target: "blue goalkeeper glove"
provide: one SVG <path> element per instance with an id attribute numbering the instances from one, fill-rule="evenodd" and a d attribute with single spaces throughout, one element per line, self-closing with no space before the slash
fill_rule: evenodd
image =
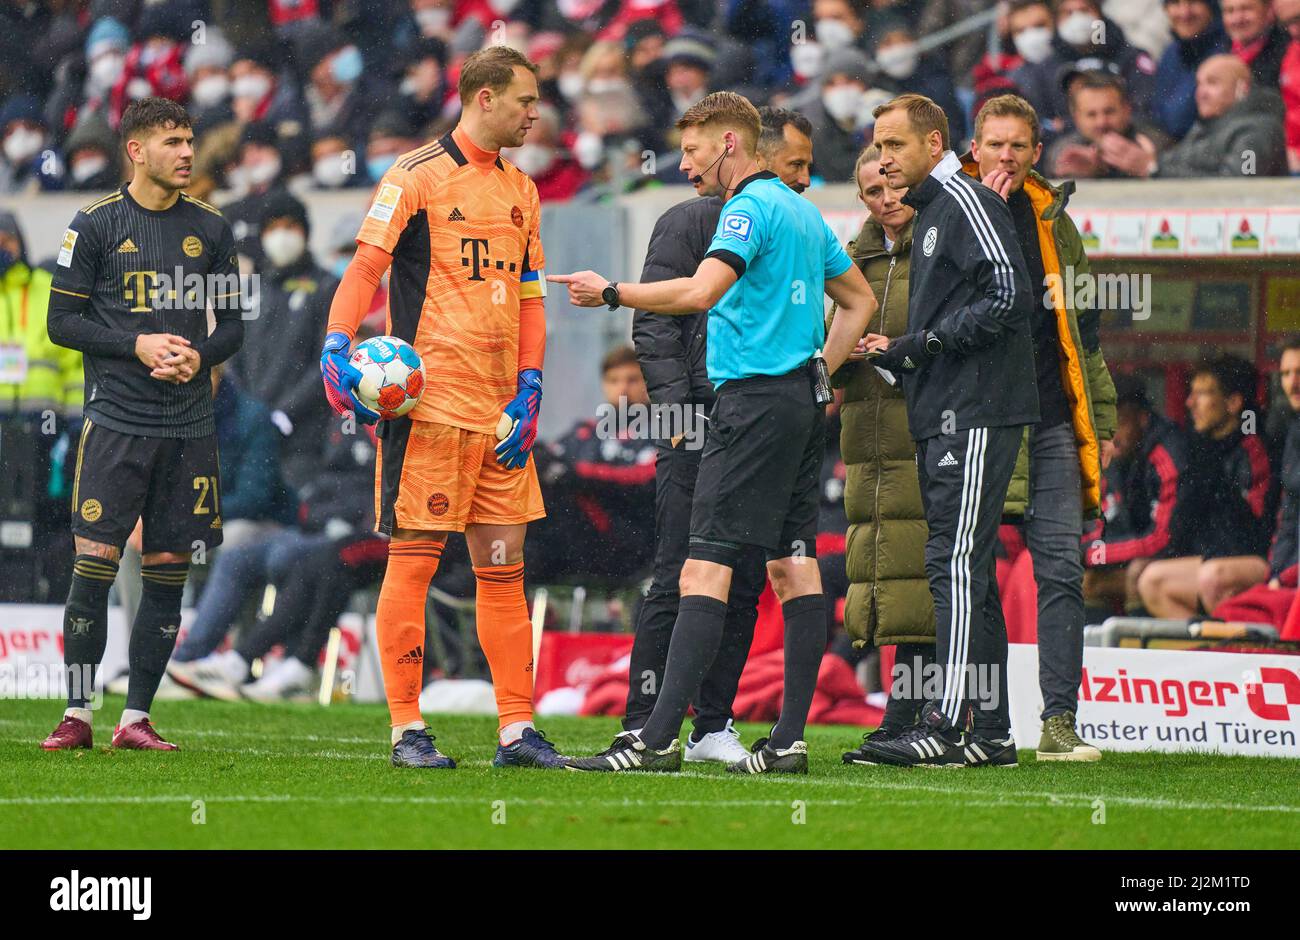
<path id="1" fill-rule="evenodd" d="M 344 416 L 350 411 L 354 413 L 358 422 L 365 424 L 375 424 L 380 417 L 377 413 L 361 404 L 355 392 L 361 373 L 348 362 L 350 340 L 344 333 L 336 332 L 327 335 L 321 357 L 321 369 L 324 381 L 326 396 L 336 413 Z"/>
<path id="2" fill-rule="evenodd" d="M 509 469 L 520 469 L 525 466 L 536 438 L 537 424 L 542 394 L 542 371 L 535 369 L 527 369 L 518 373 L 517 394 L 504 409 L 504 415 L 512 420 L 512 428 L 508 436 L 495 447 L 498 463 Z"/>

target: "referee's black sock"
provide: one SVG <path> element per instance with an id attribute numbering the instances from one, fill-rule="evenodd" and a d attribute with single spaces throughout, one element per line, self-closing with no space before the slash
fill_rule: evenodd
<path id="1" fill-rule="evenodd" d="M 641 739 L 654 750 L 662 750 L 677 736 L 690 703 L 698 693 L 705 674 L 714 661 L 721 643 L 727 609 L 727 602 L 703 595 L 688 595 L 681 598 L 670 645 L 662 684 L 652 712 L 640 733 Z"/>
<path id="2" fill-rule="evenodd" d="M 75 557 L 73 575 L 66 604 L 63 625 L 64 657 L 68 688 L 67 705 L 71 708 L 87 708 L 94 691 L 95 676 L 106 649 L 108 596 L 119 567 L 117 561 L 83 553 Z"/>
<path id="3" fill-rule="evenodd" d="M 182 597 L 189 566 L 187 562 L 142 565 L 143 587 L 140 604 L 133 624 L 129 647 L 129 680 L 126 710 L 148 712 L 174 647 L 179 629 Z"/>
<path id="4" fill-rule="evenodd" d="M 803 739 L 805 727 L 826 645 L 825 600 L 823 593 L 799 596 L 783 603 L 782 610 L 785 626 L 784 669 L 784 690 L 780 717 L 771 734 L 769 744 L 776 749 L 784 749 Z"/>

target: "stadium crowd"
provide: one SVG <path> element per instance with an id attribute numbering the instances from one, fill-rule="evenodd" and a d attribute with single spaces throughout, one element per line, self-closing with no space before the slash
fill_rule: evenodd
<path id="1" fill-rule="evenodd" d="M 1055 177 L 1203 177 L 1300 173 L 1300 0 L 873 0 L 411 0 L 407 2 L 104 0 L 40 4 L 13 1 L 0 7 L 0 194 L 109 190 L 124 178 L 115 130 L 127 103 L 148 94 L 181 100 L 196 120 L 195 195 L 217 202 L 231 221 L 247 268 L 262 273 L 260 308 L 239 354 L 214 376 L 226 530 L 177 662 L 202 662 L 220 647 L 231 627 L 275 585 L 278 601 L 219 661 L 232 687 L 248 678 L 248 664 L 278 643 L 289 653 L 256 691 L 271 697 L 305 681 L 327 632 L 355 589 L 378 581 L 387 543 L 372 534 L 374 440 L 339 434 L 320 388 L 317 359 L 331 300 L 361 218 L 341 222 L 326 259 L 311 256 L 305 193 L 373 185 L 402 153 L 456 125 L 458 64 L 472 51 L 498 41 L 518 47 L 541 66 L 542 116 L 510 159 L 536 180 L 542 200 L 593 199 L 657 183 L 680 183 L 672 123 L 711 90 L 728 89 L 802 113 L 812 126 L 812 182 L 849 182 L 871 133 L 872 108 L 904 91 L 923 92 L 952 115 L 954 141 L 968 139 L 980 103 L 1010 91 L 1023 95 L 1042 117 L 1044 175 Z M 1084 536 L 1087 600 L 1098 613 L 1143 610 L 1157 616 L 1192 616 L 1243 594 L 1294 587 L 1300 491 L 1300 343 L 1293 343 L 1278 365 L 1287 402 L 1244 434 L 1242 414 L 1260 414 L 1261 380 L 1250 364 L 1221 358 L 1194 369 L 1186 428 L 1153 404 L 1137 380 L 1120 381 L 1115 458 L 1105 473 L 1102 520 Z M 6 578 L 5 600 L 55 600 L 65 595 L 70 539 L 65 526 L 82 397 L 80 357 L 43 338 L 50 247 L 27 245 L 12 213 L 0 213 L 0 343 L 25 347 L 22 378 L 0 363 L 0 405 L 30 450 L 36 567 L 31 578 Z M 645 577 L 654 535 L 654 446 L 598 438 L 593 418 L 535 452 L 552 517 L 530 534 L 530 578 L 542 582 L 576 575 L 633 580 Z M 837 417 L 828 435 L 819 548 L 829 593 L 846 595 L 844 477 Z M 635 352 L 614 349 L 600 365 L 608 403 L 647 401 Z M 933 49 L 917 40 L 988 10 L 995 19 Z M 472 592 L 468 560 L 449 551 L 437 583 Z M 381 286 L 365 328 L 382 333 L 385 296 Z M 50 410 L 58 416 L 56 434 L 39 426 Z M 1243 149 L 1256 155 L 1250 172 L 1240 166 Z"/>
<path id="2" fill-rule="evenodd" d="M 400 153 L 451 128 L 459 113 L 455 79 L 464 56 L 488 43 L 507 42 L 538 62 L 545 108 L 525 143 L 508 156 L 536 180 L 542 200 L 588 198 L 677 178 L 676 159 L 647 160 L 674 151 L 673 121 L 713 89 L 738 90 L 757 103 L 791 107 L 814 124 L 815 178 L 843 183 L 870 131 L 872 107 L 903 91 L 924 93 L 945 109 L 960 140 L 983 99 L 1012 90 L 1024 95 L 1043 119 L 1047 171 L 1068 176 L 1184 177 L 1240 174 L 1224 154 L 1254 150 L 1258 176 L 1300 171 L 1300 0 L 747 0 L 233 0 L 67 0 L 44 3 L 12 1 L 0 5 L 0 192 L 105 190 L 123 175 L 113 135 L 126 103 L 151 94 L 185 103 L 195 119 L 199 150 L 193 193 L 231 208 L 232 218 L 255 225 L 247 198 L 278 187 L 330 189 L 371 186 Z M 997 17 L 934 49 L 919 40 L 988 10 Z"/>

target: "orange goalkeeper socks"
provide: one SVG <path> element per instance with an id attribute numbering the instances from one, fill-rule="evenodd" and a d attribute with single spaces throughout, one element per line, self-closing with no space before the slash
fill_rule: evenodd
<path id="1" fill-rule="evenodd" d="M 394 540 L 390 543 L 387 567 L 380 591 L 376 617 L 378 642 L 386 696 L 393 727 L 422 721 L 419 705 L 419 696 L 422 688 L 426 601 L 430 582 L 436 571 L 446 540 Z"/>
<path id="2" fill-rule="evenodd" d="M 490 667 L 499 717 L 499 724 L 502 728 L 517 722 L 530 722 L 532 718 L 533 664 L 531 626 L 523 584 L 524 564 L 520 562 L 514 564 L 473 568 L 477 581 L 476 604 L 478 638 Z"/>

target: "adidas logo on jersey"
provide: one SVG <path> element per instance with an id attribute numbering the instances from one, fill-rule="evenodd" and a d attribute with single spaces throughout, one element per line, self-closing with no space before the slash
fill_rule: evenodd
<path id="1" fill-rule="evenodd" d="M 118 253 L 129 253 L 138 252 L 138 249 L 132 239 L 128 237 L 117 249 Z"/>
<path id="2" fill-rule="evenodd" d="M 959 462 L 949 450 L 937 464 L 938 467 L 942 467 L 957 466 Z"/>
<path id="3" fill-rule="evenodd" d="M 453 208 L 447 219 L 448 222 L 461 222 L 465 221 L 465 217 L 458 208 Z"/>

